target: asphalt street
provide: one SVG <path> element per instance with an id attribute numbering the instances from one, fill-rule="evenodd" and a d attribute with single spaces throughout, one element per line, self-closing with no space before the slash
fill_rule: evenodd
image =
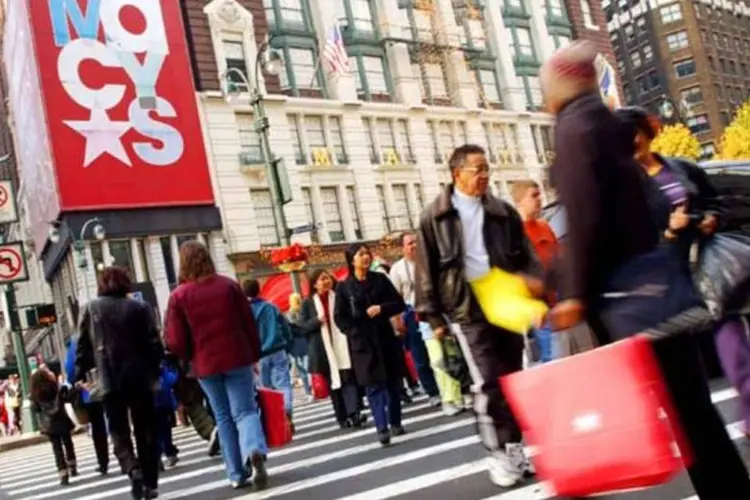
<path id="1" fill-rule="evenodd" d="M 159 489 L 162 499 L 224 500 L 231 499 L 378 500 L 382 499 L 425 500 L 446 499 L 477 500 L 537 500 L 553 498 L 540 483 L 531 481 L 512 490 L 500 490 L 489 482 L 483 464 L 484 452 L 478 443 L 472 419 L 468 413 L 458 417 L 444 417 L 440 411 L 428 407 L 424 398 L 417 398 L 414 403 L 405 407 L 404 424 L 409 434 L 395 439 L 392 447 L 384 449 L 376 443 L 372 427 L 357 431 L 338 429 L 327 401 L 301 405 L 296 412 L 297 434 L 293 443 L 270 453 L 268 464 L 271 481 L 268 489 L 260 493 L 251 489 L 232 491 L 225 478 L 221 460 L 206 456 L 206 444 L 190 428 L 176 427 L 174 434 L 182 462 L 161 475 Z M 80 474 L 68 487 L 59 487 L 50 446 L 46 444 L 0 454 L 0 497 L 22 500 L 94 500 L 130 498 L 127 478 L 112 472 L 102 479 L 95 471 L 96 464 L 90 439 L 83 435 L 75 438 Z M 720 381 L 713 385 L 713 397 L 746 461 L 750 463 L 750 451 L 742 441 L 742 425 L 737 421 L 738 403 L 735 392 Z M 655 489 L 611 496 L 612 500 L 697 500 L 684 473 L 670 484 Z M 117 469 L 113 457 L 111 471 Z"/>

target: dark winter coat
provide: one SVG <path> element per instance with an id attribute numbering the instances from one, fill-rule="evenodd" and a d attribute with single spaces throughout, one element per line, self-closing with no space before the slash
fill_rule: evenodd
<path id="1" fill-rule="evenodd" d="M 321 323 L 318 316 L 315 304 L 313 299 L 309 298 L 303 302 L 298 316 L 297 323 L 301 331 L 307 337 L 308 372 L 320 374 L 324 376 L 326 380 L 330 380 L 330 369 L 321 332 Z M 333 310 L 331 314 L 333 317 Z"/>
<path id="2" fill-rule="evenodd" d="M 148 392 L 152 390 L 159 378 L 160 363 L 164 356 L 164 351 L 155 323 L 153 311 L 147 304 L 126 297 L 108 296 L 100 296 L 86 306 L 82 315 L 75 365 L 75 381 L 86 381 L 89 370 L 96 369 L 98 373 L 97 381 L 99 388 L 97 396 L 102 397 L 113 392 Z"/>
<path id="3" fill-rule="evenodd" d="M 337 286 L 335 296 L 334 320 L 341 331 L 348 337 L 351 359 L 357 382 L 364 387 L 404 378 L 404 354 L 399 340 L 395 335 L 390 319 L 405 310 L 405 303 L 387 276 L 377 272 L 369 272 L 365 280 L 359 281 L 350 270 L 349 277 Z M 370 319 L 366 313 L 367 308 L 374 305 L 381 305 L 381 314 Z"/>
<path id="4" fill-rule="evenodd" d="M 60 436 L 70 434 L 74 427 L 73 423 L 67 414 L 65 408 L 65 403 L 70 402 L 72 393 L 67 386 L 60 386 L 51 398 L 42 400 L 32 400 L 32 409 L 38 416 L 39 428 L 41 433 L 50 436 Z"/>

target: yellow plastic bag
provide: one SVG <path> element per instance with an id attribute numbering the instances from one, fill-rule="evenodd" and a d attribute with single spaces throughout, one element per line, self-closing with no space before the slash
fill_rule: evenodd
<path id="1" fill-rule="evenodd" d="M 494 267 L 484 276 L 475 280 L 471 281 L 470 285 L 485 316 L 490 323 L 506 330 L 523 335 L 527 334 L 530 329 L 542 319 L 549 309 L 544 302 L 534 299 L 523 278 Z"/>

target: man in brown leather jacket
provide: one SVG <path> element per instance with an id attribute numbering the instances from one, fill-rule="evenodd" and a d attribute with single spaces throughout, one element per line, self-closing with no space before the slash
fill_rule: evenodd
<path id="1" fill-rule="evenodd" d="M 491 480 L 501 487 L 511 487 L 520 481 L 525 473 L 534 473 L 523 451 L 521 432 L 499 387 L 498 378 L 522 369 L 524 341 L 521 336 L 490 325 L 485 318 L 471 290 L 469 282 L 482 276 L 494 266 L 514 273 L 538 275 L 541 269 L 526 237 L 520 216 L 508 203 L 487 193 L 489 168 L 484 149 L 475 145 L 464 145 L 455 150 L 449 162 L 453 181 L 422 213 L 418 233 L 418 252 L 415 271 L 416 309 L 422 319 L 430 324 L 438 338 L 446 334 L 450 323 L 457 323 L 461 328 L 457 333 L 474 381 L 475 402 L 480 438 L 490 453 L 489 466 Z"/>

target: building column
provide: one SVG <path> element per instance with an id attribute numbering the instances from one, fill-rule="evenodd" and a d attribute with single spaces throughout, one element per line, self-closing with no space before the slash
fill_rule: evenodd
<path id="1" fill-rule="evenodd" d="M 170 290 L 163 256 L 159 236 L 148 236 L 145 241 L 145 246 L 147 254 L 146 257 L 151 274 L 150 279 L 153 284 L 161 316 L 163 317 L 166 312 Z"/>
<path id="2" fill-rule="evenodd" d="M 514 63 L 511 51 L 507 49 L 512 46 L 513 41 L 508 35 L 501 13 L 501 8 L 498 2 L 485 9 L 488 42 L 494 54 L 497 54 L 498 77 L 502 93 L 502 98 L 506 109 L 516 111 L 526 111 L 526 104 L 525 89 L 518 87 Z"/>
<path id="3" fill-rule="evenodd" d="M 228 258 L 222 233 L 221 231 L 214 231 L 208 234 L 208 244 L 212 258 L 216 268 L 217 273 L 236 279 L 237 277 L 234 267 Z"/>
<path id="4" fill-rule="evenodd" d="M 423 97 L 420 89 L 419 80 L 420 76 L 413 74 L 407 44 L 390 42 L 386 45 L 386 54 L 394 86 L 396 101 L 411 106 L 423 106 Z M 399 39 L 412 38 L 409 22 L 405 12 L 398 7 L 398 0 L 374 0 L 377 12 L 382 13 L 381 22 L 379 28 L 383 37 L 391 37 Z"/>

